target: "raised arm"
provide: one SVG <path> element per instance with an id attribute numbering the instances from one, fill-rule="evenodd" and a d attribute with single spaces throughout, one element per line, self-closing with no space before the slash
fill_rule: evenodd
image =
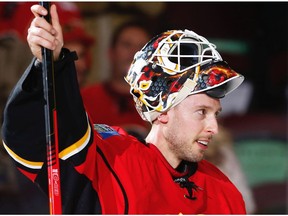
<path id="1" fill-rule="evenodd" d="M 69 155 L 73 155 L 69 149 L 69 147 L 76 144 L 80 145 L 80 141 L 84 135 L 88 140 L 87 132 L 89 129 L 86 115 L 79 90 L 74 62 L 78 58 L 75 53 L 62 48 L 63 41 L 61 28 L 59 23 L 55 5 L 51 5 L 52 26 L 48 23 L 41 16 L 47 13 L 44 8 L 39 5 L 34 5 L 31 9 L 35 16 L 30 26 L 27 39 L 32 52 L 35 57 L 20 79 L 11 93 L 4 110 L 3 119 L 2 131 L 4 147 L 15 161 L 18 168 L 24 172 L 32 181 L 37 181 L 37 178 L 45 163 L 46 155 L 44 113 L 44 105 L 42 76 L 41 65 L 41 46 L 52 49 L 55 54 L 55 78 L 56 104 L 58 117 L 58 121 L 60 153 L 59 155 L 61 159 L 65 160 L 69 159 Z M 77 159 L 81 158 L 81 153 Z"/>

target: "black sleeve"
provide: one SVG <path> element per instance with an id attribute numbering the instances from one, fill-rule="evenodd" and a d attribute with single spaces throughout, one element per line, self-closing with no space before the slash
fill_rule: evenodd
<path id="1" fill-rule="evenodd" d="M 58 122 L 59 152 L 69 152 L 69 157 L 60 160 L 60 167 L 62 199 L 63 213 L 97 213 L 101 213 L 101 209 L 97 192 L 93 189 L 92 184 L 88 178 L 84 175 L 79 174 L 74 168 L 75 165 L 79 165 L 85 160 L 87 150 L 93 139 L 93 135 L 88 137 L 84 147 L 76 153 L 72 154 L 68 151 L 76 149 L 83 139 L 82 139 L 90 128 L 80 93 L 74 61 L 77 57 L 75 52 L 72 53 L 65 49 L 63 49 L 64 58 L 54 64 L 55 78 L 56 106 Z M 4 146 L 15 162 L 17 167 L 31 180 L 35 182 L 47 195 L 48 193 L 48 184 L 46 154 L 45 124 L 44 109 L 43 85 L 41 67 L 37 66 L 35 59 L 34 59 L 12 91 L 4 110 L 4 120 L 2 129 Z"/>
<path id="2" fill-rule="evenodd" d="M 28 67 L 12 91 L 5 107 L 3 117 L 2 134 L 4 144 L 10 148 L 12 152 L 28 161 L 41 161 L 45 162 L 46 154 L 44 109 L 43 86 L 41 67 L 35 65 L 35 58 Z M 65 55 L 62 59 L 54 64 L 55 70 L 56 111 L 57 109 L 59 136 L 59 152 L 79 139 L 87 129 L 87 119 L 79 89 L 74 61 L 78 58 L 75 52 L 70 52 L 66 48 L 61 51 Z"/>

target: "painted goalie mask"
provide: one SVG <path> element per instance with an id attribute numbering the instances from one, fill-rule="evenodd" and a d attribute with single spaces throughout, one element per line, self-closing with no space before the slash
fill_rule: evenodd
<path id="1" fill-rule="evenodd" d="M 136 108 L 143 119 L 152 123 L 157 117 L 157 116 L 178 104 L 188 96 L 195 93 L 206 92 L 210 97 L 221 98 L 235 89 L 243 82 L 244 77 L 231 69 L 216 50 L 216 46 L 203 37 L 189 30 L 172 30 L 163 33 L 155 37 L 151 40 L 136 54 L 125 79 L 131 86 L 130 91 L 136 104 Z"/>

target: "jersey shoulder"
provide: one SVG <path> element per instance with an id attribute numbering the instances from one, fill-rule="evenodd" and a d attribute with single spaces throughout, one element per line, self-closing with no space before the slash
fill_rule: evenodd
<path id="1" fill-rule="evenodd" d="M 226 181 L 230 182 L 229 178 L 218 168 L 213 164 L 210 162 L 206 160 L 203 160 L 198 163 L 198 171 L 215 179 L 222 181 Z"/>

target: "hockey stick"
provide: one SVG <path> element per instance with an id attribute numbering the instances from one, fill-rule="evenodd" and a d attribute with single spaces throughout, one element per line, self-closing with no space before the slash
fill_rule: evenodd
<path id="1" fill-rule="evenodd" d="M 60 175 L 60 167 L 58 153 L 58 133 L 57 120 L 56 101 L 55 96 L 54 75 L 53 52 L 46 48 L 42 47 L 42 62 L 43 80 L 43 84 L 44 98 L 46 103 L 44 107 L 45 119 L 46 144 L 47 148 L 47 163 L 48 179 L 49 201 L 50 214 L 62 214 L 62 202 L 61 198 Z M 51 24 L 50 7 L 50 2 L 40 2 L 40 5 L 44 7 L 49 12 L 44 18 Z"/>

